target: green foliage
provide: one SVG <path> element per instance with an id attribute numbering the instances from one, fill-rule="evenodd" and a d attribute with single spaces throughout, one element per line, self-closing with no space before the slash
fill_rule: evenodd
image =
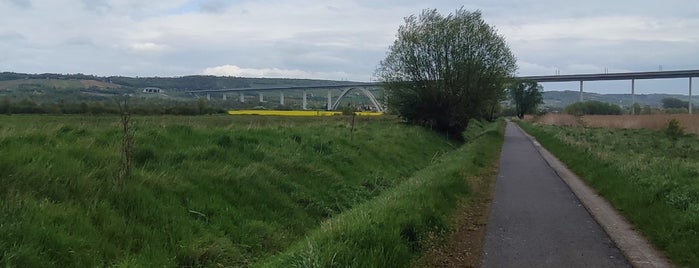
<path id="1" fill-rule="evenodd" d="M 0 114 L 11 114 L 12 110 L 12 102 L 10 97 L 8 96 L 4 96 L 0 102 Z"/>
<path id="2" fill-rule="evenodd" d="M 342 106 L 341 109 L 342 115 L 355 115 L 356 110 L 355 107 L 351 106 L 352 105 Z"/>
<path id="3" fill-rule="evenodd" d="M 442 235 L 448 231 L 452 216 L 458 204 L 471 196 L 469 181 L 484 174 L 497 161 L 503 139 L 504 126 L 503 121 L 486 125 L 479 125 L 472 132 L 482 132 L 483 134 L 459 148 L 440 157 L 431 165 L 420 171 L 404 182 L 374 199 L 328 220 L 283 252 L 253 266 L 256 267 L 408 267 L 413 259 L 425 252 L 428 237 Z"/>
<path id="4" fill-rule="evenodd" d="M 397 39 L 389 49 L 387 57 L 381 62 L 376 75 L 384 82 L 389 108 L 410 123 L 427 126 L 450 134 L 454 137 L 460 138 L 470 119 L 490 118 L 494 108 L 504 96 L 504 83 L 513 75 L 516 68 L 516 60 L 503 37 L 484 21 L 480 12 L 470 12 L 463 9 L 459 9 L 445 17 L 434 10 L 425 10 L 418 16 L 413 15 L 405 18 L 405 22 L 398 30 Z"/>
<path id="5" fill-rule="evenodd" d="M 678 139 L 685 135 L 684 130 L 681 126 L 679 121 L 677 119 L 673 118 L 673 119 L 669 120 L 667 125 L 664 131 L 666 136 L 672 141 L 673 141 L 673 144 L 677 142 Z"/>
<path id="6" fill-rule="evenodd" d="M 639 103 L 635 103 L 632 105 L 632 109 L 631 113 L 635 115 L 640 115 L 642 111 L 642 108 L 640 104 Z"/>
<path id="7" fill-rule="evenodd" d="M 646 104 L 643 108 L 641 113 L 647 115 L 652 114 L 653 112 L 653 110 L 651 106 L 647 105 Z"/>
<path id="8" fill-rule="evenodd" d="M 663 108 L 668 109 L 679 109 L 683 108 L 687 109 L 689 104 L 689 102 L 680 100 L 680 99 L 670 97 L 668 98 L 664 98 L 660 101 L 663 103 Z"/>
<path id="9" fill-rule="evenodd" d="M 132 179 L 125 181 L 122 187 L 112 187 L 119 165 L 122 134 L 119 116 L 54 116 L 0 115 L 0 241 L 0 267 L 76 267 L 121 266 L 138 267 L 249 266 L 300 241 L 324 221 L 376 197 L 402 183 L 416 171 L 428 165 L 433 157 L 452 150 L 452 145 L 438 135 L 419 128 L 406 126 L 390 118 L 358 118 L 352 140 L 345 118 L 297 118 L 206 116 L 187 117 L 183 116 L 133 117 L 138 123 L 138 131 L 134 133 Z"/>
<path id="10" fill-rule="evenodd" d="M 686 108 L 665 108 L 665 113 L 670 114 L 687 114 L 688 112 L 688 108 L 684 107 Z"/>
<path id="11" fill-rule="evenodd" d="M 539 104 L 543 104 L 543 87 L 534 81 L 516 81 L 511 84 L 508 90 L 510 98 L 514 102 L 516 114 L 518 118 L 522 119 L 526 113 L 535 113 Z"/>
<path id="12" fill-rule="evenodd" d="M 524 128 L 597 191 L 608 200 L 629 220 L 676 264 L 680 267 L 699 267 L 699 233 L 697 229 L 699 221 L 699 165 L 699 139 L 695 136 L 686 136 L 678 137 L 677 144 L 682 145 L 677 147 L 660 131 L 638 130 L 618 130 L 545 126 L 535 126 L 525 123 L 520 123 Z"/>
<path id="13" fill-rule="evenodd" d="M 618 105 L 597 101 L 588 101 L 582 102 L 575 103 L 566 107 L 565 110 L 566 113 L 574 115 L 618 115 L 622 114 L 622 110 Z"/>

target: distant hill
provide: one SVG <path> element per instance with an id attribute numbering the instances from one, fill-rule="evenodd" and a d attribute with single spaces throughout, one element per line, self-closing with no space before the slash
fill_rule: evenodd
<path id="1" fill-rule="evenodd" d="M 92 75 L 76 74 L 29 74 L 9 72 L 2 72 L 0 76 L 0 90 L 7 90 L 27 88 L 68 88 L 79 89 L 92 87 L 105 88 L 116 88 L 120 87 L 138 89 L 149 87 L 155 87 L 170 91 L 204 90 L 234 88 L 257 87 L 288 86 L 298 86 L 329 85 L 347 83 L 344 81 L 279 78 L 260 78 L 226 77 L 199 75 L 176 77 L 129 77 L 117 76 L 101 77 Z"/>
<path id="2" fill-rule="evenodd" d="M 126 93 L 140 94 L 144 87 L 154 87 L 163 89 L 167 98 L 186 100 L 193 98 L 183 92 L 190 90 L 204 90 L 234 88 L 330 85 L 347 83 L 347 81 L 279 78 L 260 78 L 226 77 L 199 75 L 176 77 L 147 77 L 99 76 L 80 74 L 31 74 L 8 72 L 1 72 L 0 77 L 0 97 L 7 96 L 17 99 L 30 98 L 40 102 L 44 100 L 62 100 L 81 99 L 96 100 Z M 546 91 L 543 93 L 545 106 L 556 108 L 562 108 L 579 101 L 579 91 Z M 632 106 L 632 98 L 630 94 L 608 94 L 584 93 L 584 100 L 594 100 L 616 104 L 625 107 Z M 686 100 L 688 96 L 671 94 L 636 94 L 636 102 L 653 107 L 661 107 L 663 98 L 671 97 Z M 310 91 L 311 97 L 321 104 L 325 100 L 321 91 Z M 699 97 L 692 102 L 699 105 Z M 295 97 L 290 94 L 289 98 Z"/>
<path id="3" fill-rule="evenodd" d="M 52 79 L 28 79 L 10 80 L 0 81 L 0 90 L 33 90 L 52 89 L 56 90 L 75 89 L 88 89 L 92 88 L 109 89 L 114 89 L 122 87 L 121 85 L 95 80 L 71 79 L 70 80 L 64 79 Z"/>
<path id="4" fill-rule="evenodd" d="M 545 106 L 558 108 L 562 108 L 579 101 L 580 93 L 576 91 L 544 91 L 543 95 Z M 632 105 L 632 94 L 608 94 L 588 93 L 584 93 L 583 98 L 585 101 L 592 100 L 617 104 L 623 107 L 627 107 Z M 649 105 L 652 107 L 662 107 L 662 102 L 660 101 L 664 98 L 675 98 L 684 100 L 688 99 L 686 95 L 670 94 L 636 94 L 635 98 L 638 103 L 642 105 Z M 693 98 L 693 103 L 699 104 L 699 97 Z"/>
<path id="5" fill-rule="evenodd" d="M 281 97 L 279 93 L 266 93 L 263 99 L 255 93 L 244 94 L 245 103 L 238 102 L 240 95 L 235 93 L 188 94 L 184 91 L 197 90 L 209 90 L 239 88 L 294 87 L 344 84 L 348 81 L 278 78 L 260 78 L 226 77 L 199 75 L 176 77 L 147 77 L 99 76 L 80 74 L 30 74 L 10 72 L 0 72 L 0 111 L 13 107 L 15 113 L 24 113 L 65 110 L 63 107 L 77 104 L 92 107 L 114 106 L 116 96 L 130 95 L 148 109 L 159 108 L 155 113 L 161 112 L 169 107 L 179 107 L 190 106 L 201 98 L 206 98 L 207 105 L 218 110 L 252 108 L 301 109 L 303 95 L 300 90 L 284 93 L 284 105 L 280 104 Z M 322 89 L 307 90 L 307 107 L 311 109 L 324 109 L 327 105 L 326 90 Z M 358 91 L 346 96 L 344 102 L 363 105 L 368 101 Z M 143 90 L 147 88 L 157 88 L 161 90 Z"/>

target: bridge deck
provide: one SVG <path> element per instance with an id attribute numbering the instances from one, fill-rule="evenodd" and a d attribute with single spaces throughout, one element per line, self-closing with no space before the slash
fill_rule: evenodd
<path id="1" fill-rule="evenodd" d="M 622 73 L 583 74 L 541 76 L 522 76 L 516 78 L 540 82 L 565 82 L 588 81 L 623 80 L 652 79 L 687 78 L 699 77 L 699 70 L 679 70 L 677 71 L 634 72 Z M 186 91 L 184 92 L 192 94 L 201 93 L 245 92 L 271 91 L 288 90 L 321 89 L 345 88 L 352 87 L 378 87 L 382 83 L 364 83 L 355 82 L 343 84 L 303 86 L 275 87 L 253 88 L 236 88 Z"/>

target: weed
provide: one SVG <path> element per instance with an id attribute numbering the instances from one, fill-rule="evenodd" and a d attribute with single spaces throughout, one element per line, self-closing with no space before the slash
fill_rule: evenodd
<path id="1" fill-rule="evenodd" d="M 685 136 L 683 128 L 680 125 L 679 121 L 677 119 L 673 118 L 674 119 L 669 120 L 667 124 L 667 126 L 664 131 L 666 136 L 673 142 L 673 148 L 677 141 L 680 137 Z"/>

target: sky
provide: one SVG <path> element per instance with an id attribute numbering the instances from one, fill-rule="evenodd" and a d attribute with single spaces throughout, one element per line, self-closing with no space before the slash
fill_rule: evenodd
<path id="1" fill-rule="evenodd" d="M 0 71 L 32 73 L 79 73 L 99 75 L 150 76 L 216 75 L 225 76 L 306 78 L 357 81 L 371 81 L 376 68 L 395 39 L 396 32 L 405 17 L 433 8 L 445 15 L 461 7 L 471 11 L 481 10 L 485 20 L 504 36 L 517 59 L 518 75 L 538 75 L 669 70 L 699 69 L 699 5 L 693 0 L 636 1 L 624 0 L 551 1 L 539 0 L 481 0 L 465 1 L 443 0 L 231 0 L 0 0 Z M 661 92 L 687 94 L 688 79 L 636 81 L 637 93 Z M 586 84 L 586 91 L 610 93 L 630 93 L 630 81 L 594 82 Z M 577 83 L 546 83 L 545 90 L 579 89 Z"/>

